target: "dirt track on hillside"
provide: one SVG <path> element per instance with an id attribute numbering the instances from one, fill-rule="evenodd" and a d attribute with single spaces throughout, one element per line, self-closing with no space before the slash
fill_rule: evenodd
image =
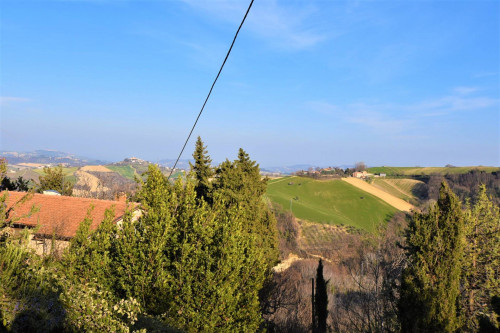
<path id="1" fill-rule="evenodd" d="M 349 177 L 347 178 L 342 178 L 342 180 L 347 182 L 352 185 L 357 187 L 360 189 L 378 197 L 390 205 L 398 209 L 398 210 L 410 212 L 408 211 L 413 210 L 417 209 L 412 205 L 407 202 L 388 193 L 379 189 L 372 185 L 358 178 Z"/>

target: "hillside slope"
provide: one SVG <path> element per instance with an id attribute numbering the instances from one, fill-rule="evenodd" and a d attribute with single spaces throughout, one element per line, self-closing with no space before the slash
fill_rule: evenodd
<path id="1" fill-rule="evenodd" d="M 408 212 L 415 209 L 415 207 L 407 202 L 399 198 L 368 183 L 358 178 L 349 177 L 347 178 L 342 178 L 343 181 L 348 183 L 379 198 L 385 202 L 399 210 Z"/>
<path id="2" fill-rule="evenodd" d="M 364 191 L 346 182 L 340 180 L 318 181 L 310 178 L 294 177 L 288 177 L 269 182 L 267 190 L 267 195 L 271 201 L 279 204 L 286 210 L 291 210 L 297 218 L 309 221 L 330 224 L 344 224 L 369 231 L 373 231 L 379 224 L 390 219 L 397 210 L 393 207 L 375 196 Z"/>

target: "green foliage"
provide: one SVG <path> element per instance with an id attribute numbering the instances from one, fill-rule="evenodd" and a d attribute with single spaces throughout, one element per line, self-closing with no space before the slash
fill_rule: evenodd
<path id="1" fill-rule="evenodd" d="M 112 239 L 116 233 L 116 226 L 113 222 L 114 218 L 114 214 L 113 210 L 106 210 L 104 220 L 100 223 L 99 227 L 95 232 L 91 232 L 90 227 L 92 223 L 91 213 L 94 207 L 90 206 L 85 219 L 81 223 L 76 233 L 75 237 L 71 239 L 70 245 L 61 262 L 67 274 L 68 279 L 76 283 L 89 283 L 95 280 L 100 281 L 100 286 L 105 290 L 110 290 L 114 282 L 112 272 L 110 267 Z"/>
<path id="2" fill-rule="evenodd" d="M 486 188 L 483 184 L 480 188 L 478 198 L 472 207 L 467 207 L 465 215 L 466 236 L 467 240 L 465 251 L 465 256 L 463 274 L 463 292 L 462 307 L 467 317 L 466 326 L 467 330 L 476 332 L 479 328 L 479 322 L 481 318 L 490 322 L 494 325 L 498 325 L 493 309 L 485 305 L 489 304 L 492 297 L 500 295 L 500 208 L 493 203 L 486 193 Z"/>
<path id="3" fill-rule="evenodd" d="M 69 283 L 63 282 L 64 287 L 60 297 L 61 302 L 65 309 L 64 330 L 68 332 L 122 332 L 126 333 L 130 332 L 129 327 L 133 325 L 137 321 L 137 317 L 140 312 L 140 307 L 137 301 L 133 298 L 123 299 L 113 305 L 112 296 L 108 291 L 102 291 L 98 287 L 91 284 L 86 284 L 70 285 Z"/>
<path id="4" fill-rule="evenodd" d="M 464 218 L 458 199 L 444 182 L 441 187 L 439 199 L 435 205 L 431 207 L 428 213 L 415 213 L 409 224 L 406 239 L 409 266 L 403 271 L 400 304 L 400 317 L 403 332 L 454 332 L 462 325 L 457 306 L 459 302 L 461 276 L 464 251 Z"/>
<path id="5" fill-rule="evenodd" d="M 207 150 L 202 141 L 200 137 L 198 136 L 195 147 L 195 150 L 193 154 L 193 157 L 195 161 L 194 165 L 190 163 L 190 165 L 196 181 L 195 189 L 197 194 L 197 197 L 202 198 L 206 201 L 210 200 L 210 195 L 212 186 L 211 182 L 214 172 L 210 164 L 212 161 L 208 155 Z"/>
<path id="6" fill-rule="evenodd" d="M 321 258 L 317 267 L 316 280 L 316 286 L 314 302 L 315 302 L 316 329 L 317 333 L 326 333 L 327 331 L 328 303 L 328 298 L 327 285 L 329 281 L 325 281 L 323 274 L 323 264 Z"/>
<path id="7" fill-rule="evenodd" d="M 258 246 L 263 252 L 267 262 L 267 270 L 271 269 L 277 262 L 278 254 L 278 240 L 276 222 L 274 215 L 263 199 L 267 185 L 267 179 L 262 179 L 260 175 L 260 170 L 258 164 L 250 159 L 248 154 L 240 147 L 238 155 L 238 159 L 233 162 L 227 160 L 218 166 L 213 184 L 213 191 L 222 197 L 227 204 L 237 205 L 244 211 L 246 222 L 244 226 L 249 234 L 256 236 L 259 243 Z"/>
<path id="8" fill-rule="evenodd" d="M 22 176 L 19 176 L 16 180 L 12 180 L 8 177 L 4 177 L 0 182 L 0 190 L 17 191 L 23 192 L 27 192 L 28 191 L 30 186 L 29 185 L 30 181 L 29 180 L 25 180 Z"/>
<path id="9" fill-rule="evenodd" d="M 63 167 L 60 165 L 54 168 L 46 167 L 43 168 L 44 175 L 39 177 L 40 184 L 38 190 L 41 193 L 46 190 L 54 190 L 60 193 L 61 195 L 70 196 L 72 195 L 73 188 L 73 184 L 65 180 L 65 177 L 63 171 Z"/>
<path id="10" fill-rule="evenodd" d="M 171 226 L 174 215 L 178 213 L 179 204 L 176 200 L 175 194 L 172 188 L 157 166 L 149 165 L 148 180 L 137 195 L 142 205 L 143 214 L 141 218 L 137 220 L 133 219 L 131 213 L 126 216 L 114 239 L 113 251 L 116 257 L 111 265 L 117 279 L 116 284 L 116 294 L 125 297 L 133 297 L 137 298 L 147 313 L 157 315 L 164 313 L 168 308 L 168 302 L 171 297 L 170 289 L 171 285 L 171 276 L 168 270 L 168 263 L 170 258 L 166 255 L 167 248 L 174 245 L 170 242 L 172 230 Z"/>
<path id="11" fill-rule="evenodd" d="M 30 232 L 26 230 L 20 235 L 9 237 L 0 249 L 0 312 L 2 316 L 0 326 L 8 328 L 13 332 L 37 332 L 60 331 L 64 311 L 57 301 L 58 287 L 57 282 L 51 274 L 50 263 L 35 254 L 29 245 Z"/>
<path id="12" fill-rule="evenodd" d="M 221 193 L 212 193 L 212 204 L 208 203 L 196 196 L 196 183 L 189 180 L 184 184 L 180 179 L 174 185 L 170 184 L 157 166 L 150 165 L 148 177 L 137 196 L 141 202 L 142 216 L 137 219 L 129 212 L 118 227 L 114 227 L 111 223 L 103 222 L 95 232 L 89 232 L 90 221 L 86 220 L 81 225 L 77 235 L 73 240 L 66 258 L 68 269 L 75 277 L 73 281 L 95 282 L 102 292 L 109 292 L 105 297 L 108 301 L 133 298 L 138 301 L 143 312 L 150 316 L 159 316 L 169 326 L 189 331 L 223 332 L 246 331 L 256 331 L 261 322 L 258 293 L 267 277 L 267 255 L 261 247 L 262 238 L 248 229 L 248 210 L 236 203 L 229 203 Z"/>

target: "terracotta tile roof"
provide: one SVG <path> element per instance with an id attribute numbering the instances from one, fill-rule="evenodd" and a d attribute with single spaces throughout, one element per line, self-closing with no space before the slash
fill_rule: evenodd
<path id="1" fill-rule="evenodd" d="M 39 208 L 39 211 L 28 217 L 15 221 L 15 225 L 22 226 L 33 226 L 41 225 L 36 234 L 43 235 L 52 237 L 53 234 L 60 238 L 70 238 L 74 237 L 80 224 L 86 217 L 89 208 L 92 204 L 94 208 L 91 213 L 93 221 L 91 225 L 91 230 L 95 230 L 102 221 L 104 217 L 105 209 L 114 208 L 115 217 L 115 221 L 121 219 L 126 209 L 126 203 L 122 201 L 99 200 L 95 199 L 64 196 L 58 196 L 38 194 L 34 194 L 32 198 L 24 203 L 16 207 L 10 217 L 19 217 L 27 214 L 33 205 Z M 7 201 L 7 208 L 10 208 L 24 196 L 27 192 L 15 192 L 9 191 Z M 130 206 L 133 207 L 137 206 L 137 203 Z"/>

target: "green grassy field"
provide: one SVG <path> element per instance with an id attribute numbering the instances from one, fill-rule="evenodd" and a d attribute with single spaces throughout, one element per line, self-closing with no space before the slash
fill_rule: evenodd
<path id="1" fill-rule="evenodd" d="M 466 173 L 472 170 L 476 169 L 487 172 L 491 172 L 500 171 L 500 167 L 475 166 L 465 167 L 390 167 L 384 166 L 382 167 L 374 167 L 366 169 L 370 173 L 378 174 L 379 173 L 385 173 L 389 176 L 400 175 L 404 175 L 411 176 L 416 175 L 447 174 L 459 174 Z"/>
<path id="2" fill-rule="evenodd" d="M 135 180 L 135 175 L 137 174 L 135 168 L 129 165 L 122 166 L 112 165 L 106 165 L 107 168 L 115 172 L 116 172 L 122 176 L 131 180 Z"/>
<path id="3" fill-rule="evenodd" d="M 412 192 L 414 187 L 419 184 L 423 184 L 423 182 L 411 179 L 394 179 L 374 178 L 371 184 L 380 189 L 390 194 L 406 201 L 413 199 L 416 199 Z"/>
<path id="4" fill-rule="evenodd" d="M 274 179 L 268 183 L 267 194 L 270 200 L 281 205 L 286 210 L 291 210 L 297 218 L 320 223 L 349 225 L 372 232 L 379 223 L 389 220 L 397 210 L 376 197 L 340 180 L 324 181 L 317 181 L 309 178 L 295 177 L 286 177 L 279 179 Z"/>

